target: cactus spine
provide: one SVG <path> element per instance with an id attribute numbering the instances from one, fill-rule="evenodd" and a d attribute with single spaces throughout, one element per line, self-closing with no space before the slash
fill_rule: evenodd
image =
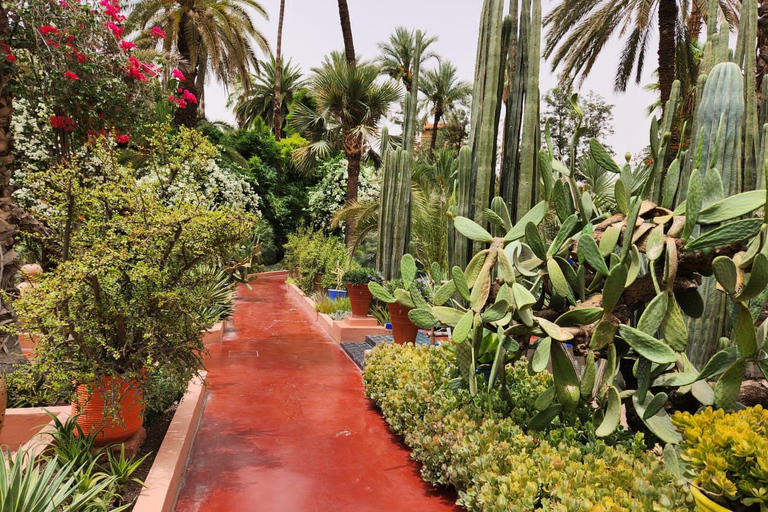
<path id="1" fill-rule="evenodd" d="M 383 169 L 379 217 L 379 232 L 377 248 L 377 268 L 386 279 L 399 278 L 402 258 L 407 251 L 410 242 L 411 208 L 411 184 L 417 104 L 419 85 L 420 64 L 423 38 L 421 31 L 416 31 L 416 41 L 412 77 L 412 90 L 404 99 L 404 119 L 402 139 L 402 148 L 389 152 L 389 136 L 387 130 L 382 128 L 382 157 Z"/>

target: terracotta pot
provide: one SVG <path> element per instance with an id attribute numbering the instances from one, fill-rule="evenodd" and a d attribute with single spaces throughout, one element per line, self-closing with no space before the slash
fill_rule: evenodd
<path id="1" fill-rule="evenodd" d="M 398 303 L 394 303 L 388 305 L 392 327 L 392 331 L 394 339 L 394 343 L 399 344 L 414 343 L 418 333 L 418 327 L 412 323 L 408 316 L 408 312 L 412 309 Z"/>
<path id="2" fill-rule="evenodd" d="M 697 506 L 697 510 L 700 512 L 731 512 L 730 510 L 716 503 L 710 499 L 702 492 L 697 488 L 690 485 L 690 491 L 693 496 Z"/>
<path id="3" fill-rule="evenodd" d="M 96 439 L 96 445 L 101 446 L 126 440 L 142 427 L 144 412 L 143 396 L 139 388 L 139 383 L 135 381 L 128 382 L 119 378 L 105 377 L 99 383 L 91 386 L 81 385 L 77 386 L 77 395 L 76 402 L 72 404 L 72 415 L 80 413 L 77 423 L 86 434 L 96 430 L 101 429 Z M 117 410 L 118 418 L 105 417 L 105 402 L 114 404 Z"/>
<path id="4" fill-rule="evenodd" d="M 7 402 L 7 396 L 6 383 L 3 375 L 0 373 L 0 432 L 2 432 L 6 410 Z"/>
<path id="5" fill-rule="evenodd" d="M 368 315 L 372 300 L 372 295 L 367 284 L 351 284 L 347 283 L 346 286 L 351 305 L 353 316 L 359 316 L 364 317 Z"/>

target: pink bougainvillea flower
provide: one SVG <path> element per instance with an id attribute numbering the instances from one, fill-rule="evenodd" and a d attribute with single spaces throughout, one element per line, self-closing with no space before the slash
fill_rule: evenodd
<path id="1" fill-rule="evenodd" d="M 165 39 L 166 37 L 166 33 L 158 26 L 154 26 L 156 27 L 153 27 L 150 33 L 151 37 Z"/>
<path id="2" fill-rule="evenodd" d="M 64 76 L 73 80 L 79 80 L 79 77 L 74 73 L 70 71 L 66 71 L 64 74 Z"/>
<path id="3" fill-rule="evenodd" d="M 124 31 L 123 27 L 121 27 L 111 22 L 105 22 L 105 26 L 112 31 L 113 35 L 116 39 L 121 39 Z"/>
<path id="4" fill-rule="evenodd" d="M 197 104 L 197 100 L 195 95 L 188 90 L 184 90 L 182 95 L 183 99 L 190 103 Z"/>
<path id="5" fill-rule="evenodd" d="M 55 129 L 61 129 L 66 131 L 70 131 L 75 129 L 76 125 L 75 121 L 71 118 L 67 116 L 51 116 L 49 119 L 51 126 Z"/>
<path id="6" fill-rule="evenodd" d="M 175 78 L 180 81 L 182 81 L 186 80 L 186 79 L 181 71 L 177 69 L 173 69 L 171 73 L 173 76 Z"/>
<path id="7" fill-rule="evenodd" d="M 81 64 L 86 62 L 87 60 L 86 54 L 85 56 L 84 54 L 77 52 L 75 52 L 76 57 L 78 62 L 81 63 Z"/>
<path id="8" fill-rule="evenodd" d="M 116 141 L 121 144 L 126 144 L 128 143 L 130 139 L 129 135 L 125 134 L 121 134 L 123 135 L 117 135 L 116 137 Z"/>
<path id="9" fill-rule="evenodd" d="M 54 34 L 58 34 L 58 30 L 56 27 L 49 25 L 44 25 L 39 28 L 40 33 L 44 35 Z"/>
<path id="10" fill-rule="evenodd" d="M 135 48 L 136 48 L 136 44 L 130 41 L 122 40 L 119 44 L 120 47 L 123 52 L 127 52 Z"/>

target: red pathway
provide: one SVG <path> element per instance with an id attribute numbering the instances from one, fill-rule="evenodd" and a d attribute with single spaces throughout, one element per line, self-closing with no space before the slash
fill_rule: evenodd
<path id="1" fill-rule="evenodd" d="M 459 512 L 450 494 L 438 492 L 420 479 L 418 464 L 410 459 L 408 450 L 391 431 L 364 394 L 360 372 L 344 353 L 315 323 L 288 292 L 284 284 L 285 273 L 260 276 L 250 291 L 240 288 L 233 330 L 226 332 L 223 343 L 211 347 L 208 363 L 208 397 L 176 508 L 176 512 Z"/>

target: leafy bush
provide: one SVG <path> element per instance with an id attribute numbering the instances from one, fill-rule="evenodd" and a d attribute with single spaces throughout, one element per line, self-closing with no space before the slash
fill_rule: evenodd
<path id="1" fill-rule="evenodd" d="M 313 283 L 316 276 L 321 275 L 322 279 L 321 283 L 324 288 L 334 288 L 337 284 L 337 270 L 348 268 L 349 258 L 343 244 L 337 237 L 303 228 L 288 237 L 288 242 L 284 247 L 286 252 L 284 262 L 287 268 L 296 270 L 298 286 L 306 293 L 310 293 L 313 289 Z"/>
<path id="2" fill-rule="evenodd" d="M 768 411 L 759 405 L 731 413 L 709 407 L 696 414 L 676 413 L 671 421 L 682 430 L 684 441 L 681 445 L 681 457 L 688 465 L 687 471 L 694 485 L 700 488 L 712 499 L 731 509 L 740 510 L 739 503 L 751 510 L 764 510 L 768 503 Z"/>
<path id="3" fill-rule="evenodd" d="M 459 503 L 471 511 L 494 512 L 519 512 L 540 509 L 564 512 L 578 510 L 609 511 L 676 511 L 692 509 L 692 499 L 683 486 L 645 447 L 642 435 L 615 434 L 608 439 L 598 439 L 591 424 L 568 426 L 554 424 L 547 432 L 526 431 L 525 424 L 537 413 L 532 399 L 551 385 L 551 376 L 543 372 L 529 377 L 524 359 L 506 368 L 506 387 L 489 391 L 481 382 L 474 398 L 464 389 L 450 389 L 456 377 L 456 368 L 448 363 L 448 353 L 443 349 L 408 346 L 379 345 L 367 358 L 364 379 L 367 395 L 378 404 L 390 427 L 400 435 L 413 450 L 412 457 L 422 463 L 422 477 L 435 485 L 452 484 L 459 492 Z"/>
<path id="4" fill-rule="evenodd" d="M 365 284 L 372 282 L 383 283 L 383 278 L 380 272 L 375 269 L 367 267 L 347 271 L 344 275 L 343 280 L 346 284 L 356 285 Z"/>
<path id="5" fill-rule="evenodd" d="M 340 312 L 352 311 L 349 297 L 340 298 L 333 300 L 327 297 L 325 297 L 315 302 L 315 310 L 320 313 L 329 314 Z"/>

